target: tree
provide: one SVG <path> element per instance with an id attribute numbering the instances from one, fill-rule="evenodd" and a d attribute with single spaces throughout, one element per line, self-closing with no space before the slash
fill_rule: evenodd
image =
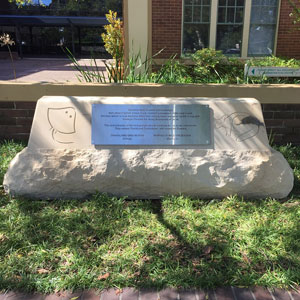
<path id="1" fill-rule="evenodd" d="M 40 12 L 41 11 L 46 10 L 51 11 L 51 14 L 56 15 L 78 15 L 103 16 L 110 10 L 116 11 L 120 16 L 122 13 L 122 0 L 8 0 L 12 5 L 16 5 L 19 9 L 24 11 L 29 10 L 31 11 L 38 8 Z"/>

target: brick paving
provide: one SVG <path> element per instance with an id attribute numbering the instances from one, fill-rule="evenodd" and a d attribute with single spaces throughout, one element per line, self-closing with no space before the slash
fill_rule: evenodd
<path id="1" fill-rule="evenodd" d="M 47 295 L 35 294 L 29 294 L 17 292 L 0 293 L 0 300 L 231 300 L 300 300 L 300 292 L 294 290 L 290 291 L 274 288 L 276 289 L 268 289 L 260 287 L 251 288 L 251 289 L 232 287 L 228 287 L 226 288 L 219 288 L 215 290 L 211 290 L 207 291 L 194 289 L 188 290 L 179 290 L 169 288 L 159 291 L 147 289 L 136 290 L 132 288 L 126 288 L 122 290 L 110 289 L 100 292 L 96 290 L 89 290 L 82 292 L 65 292 Z"/>
<path id="2" fill-rule="evenodd" d="M 11 63 L 10 59 L 0 59 L 0 80 L 6 81 L 21 82 L 72 82 L 77 83 L 79 82 L 77 76 L 80 74 L 73 67 L 71 62 L 67 59 L 55 59 L 47 58 L 49 59 L 37 58 L 26 58 L 20 59 L 14 61 L 16 71 L 16 75 L 17 79 L 15 81 L 13 74 Z M 104 73 L 107 78 L 107 74 L 104 62 L 105 60 L 109 64 L 108 60 L 97 59 L 96 61 L 100 72 L 104 72 Z M 91 65 L 91 61 L 88 59 L 80 59 L 78 61 L 81 66 L 86 66 L 90 70 L 94 69 Z"/>

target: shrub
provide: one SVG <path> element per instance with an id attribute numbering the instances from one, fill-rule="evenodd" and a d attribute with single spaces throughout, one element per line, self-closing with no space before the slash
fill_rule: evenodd
<path id="1" fill-rule="evenodd" d="M 194 72 L 197 77 L 207 77 L 212 76 L 214 77 L 218 74 L 216 70 L 218 67 L 221 61 L 226 59 L 226 58 L 222 53 L 222 51 L 218 51 L 214 49 L 209 48 L 205 48 L 197 51 L 192 55 L 192 59 L 195 63 Z"/>
<path id="2" fill-rule="evenodd" d="M 262 58 L 251 59 L 246 62 L 248 65 L 257 66 L 262 66 L 285 67 L 296 68 L 300 68 L 300 60 L 292 59 L 286 59 L 274 56 L 270 56 Z"/>
<path id="3" fill-rule="evenodd" d="M 209 48 L 205 48 L 199 51 L 192 55 L 192 59 L 196 65 L 191 69 L 192 73 L 191 76 L 194 80 L 192 81 L 198 83 L 198 82 L 211 83 L 213 82 L 218 83 L 236 83 L 240 81 L 243 76 L 244 63 L 240 59 L 236 58 L 229 58 L 222 54 L 222 51 L 218 51 L 214 49 Z"/>

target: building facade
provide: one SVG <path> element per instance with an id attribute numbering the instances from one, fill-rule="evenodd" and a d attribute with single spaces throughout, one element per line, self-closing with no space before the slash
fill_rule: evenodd
<path id="1" fill-rule="evenodd" d="M 105 50 L 101 35 L 104 30 L 104 26 L 107 22 L 105 15 L 110 8 L 117 12 L 121 17 L 122 7 L 122 0 L 116 0 L 112 1 L 104 0 L 87 0 L 83 1 L 69 0 L 33 0 L 29 3 L 25 5 L 19 6 L 6 0 L 0 0 L 0 34 L 4 33 L 8 33 L 17 44 L 12 49 L 18 52 L 20 57 L 25 56 L 66 56 L 62 50 L 62 46 L 69 49 L 76 55 L 90 57 L 91 52 L 98 57 L 110 57 Z"/>
<path id="2" fill-rule="evenodd" d="M 148 56 L 158 53 L 161 49 L 165 50 L 157 57 L 166 59 L 175 54 L 179 57 L 186 57 L 197 50 L 208 47 L 220 50 L 225 54 L 243 58 L 273 55 L 295 58 L 300 58 L 300 24 L 293 24 L 290 14 L 293 10 L 288 0 L 138 0 L 144 2 L 143 19 L 144 24 L 139 24 L 129 18 L 127 26 L 129 39 L 128 49 L 130 53 L 131 43 L 139 45 L 139 36 L 148 38 Z M 131 9 L 137 13 L 136 0 L 124 0 L 125 6 L 124 15 L 132 14 Z M 139 35 L 131 36 L 130 28 L 137 28 L 141 31 L 147 25 L 147 30 Z"/>

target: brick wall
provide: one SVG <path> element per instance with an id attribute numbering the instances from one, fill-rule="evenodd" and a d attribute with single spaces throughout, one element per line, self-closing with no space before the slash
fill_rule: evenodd
<path id="1" fill-rule="evenodd" d="M 263 113 L 268 134 L 272 133 L 274 136 L 274 142 L 277 144 L 284 144 L 291 143 L 296 145 L 300 145 L 300 104 L 262 104 Z"/>
<path id="2" fill-rule="evenodd" d="M 284 144 L 291 143 L 300 145 L 300 104 L 262 104 L 262 107 L 268 134 L 272 133 L 274 136 L 274 142 L 277 144 Z M 0 140 L 4 140 L 13 139 L 17 141 L 23 141 L 27 142 L 28 140 L 32 123 L 36 102 L 0 102 Z"/>
<path id="3" fill-rule="evenodd" d="M 300 59 L 300 30 L 297 30 L 297 28 L 300 29 L 300 24 L 296 25 L 292 24 L 292 19 L 288 16 L 292 12 L 292 8 L 288 0 L 282 0 L 281 2 L 280 15 L 278 31 L 277 47 L 276 56 L 282 56 L 291 57 Z M 298 4 L 298 0 L 294 1 Z"/>
<path id="4" fill-rule="evenodd" d="M 0 140 L 6 140 L 13 139 L 17 141 L 23 141 L 27 142 L 29 137 L 31 127 L 34 113 L 36 105 L 36 102 L 0 102 Z"/>
<path id="5" fill-rule="evenodd" d="M 152 0 L 152 53 L 153 55 L 165 47 L 165 50 L 156 58 L 168 58 L 174 54 L 181 55 L 181 33 L 182 11 L 182 0 Z M 300 30 L 295 29 L 300 28 L 300 24 L 296 25 L 292 24 L 292 19 L 288 16 L 292 12 L 292 8 L 288 0 L 282 0 L 281 2 L 277 44 L 277 55 L 280 56 L 291 57 L 300 59 Z M 297 0 L 294 2 L 298 3 Z"/>
<path id="6" fill-rule="evenodd" d="M 152 0 L 152 53 L 153 55 L 160 51 L 161 49 L 165 48 L 165 50 L 158 56 L 155 58 L 170 58 L 172 55 L 181 53 L 181 34 L 182 12 L 182 0 Z"/>

